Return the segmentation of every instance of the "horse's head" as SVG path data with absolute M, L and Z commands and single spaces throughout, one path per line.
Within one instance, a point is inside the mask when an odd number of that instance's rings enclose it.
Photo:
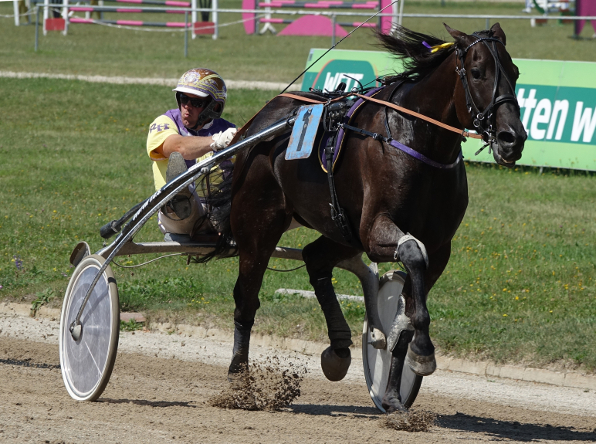
M 456 89 L 456 110 L 458 118 L 466 127 L 476 129 L 491 146 L 496 163 L 511 168 L 521 157 L 527 134 L 520 119 L 520 109 L 515 94 L 515 85 L 520 73 L 505 48 L 506 37 L 498 22 L 488 30 L 468 35 L 444 25 L 455 41 L 456 51 L 456 69 L 461 79 Z

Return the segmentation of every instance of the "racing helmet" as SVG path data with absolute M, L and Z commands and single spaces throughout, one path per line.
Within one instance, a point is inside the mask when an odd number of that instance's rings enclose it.
M 227 90 L 224 80 L 215 72 L 205 68 L 195 68 L 186 72 L 180 79 L 175 89 L 178 108 L 181 108 L 179 93 L 186 93 L 195 95 L 199 97 L 210 97 L 211 99 L 209 103 L 200 114 L 198 120 L 196 127 L 201 126 L 209 121 L 220 117 L 224 108 L 227 96 Z

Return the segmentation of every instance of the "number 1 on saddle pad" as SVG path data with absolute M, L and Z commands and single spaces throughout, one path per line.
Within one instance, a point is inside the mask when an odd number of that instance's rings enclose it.
M 319 104 L 301 107 L 294 125 L 293 129 L 286 152 L 285 159 L 289 160 L 304 159 L 309 157 L 312 151 L 319 124 L 323 111 L 324 105 Z

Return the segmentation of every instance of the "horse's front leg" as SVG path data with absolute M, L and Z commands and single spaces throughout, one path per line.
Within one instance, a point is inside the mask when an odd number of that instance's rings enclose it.
M 425 246 L 417 239 L 402 232 L 387 215 L 377 215 L 366 242 L 368 256 L 375 261 L 382 262 L 401 261 L 409 274 L 402 292 L 406 302 L 406 311 L 404 319 L 396 319 L 391 332 L 384 332 L 389 336 L 387 345 L 392 352 L 392 363 L 388 386 L 383 401 L 384 407 L 389 411 L 404 410 L 399 393 L 404 362 L 416 373 L 423 376 L 432 374 L 436 368 L 433 345 L 429 335 L 430 316 L 426 304 L 427 293 L 442 272 L 449 258 L 450 244 L 433 254 L 431 261 L 427 255 Z M 409 328 L 404 328 L 403 324 L 407 324 Z
M 436 367 L 434 355 L 434 347 L 429 336 L 430 317 L 426 305 L 426 298 L 428 289 L 426 285 L 427 269 L 429 265 L 429 259 L 424 245 L 413 236 L 403 233 L 385 213 L 377 215 L 366 239 L 367 253 L 372 260 L 380 262 L 388 262 L 401 261 L 408 272 L 408 278 L 404 287 L 403 294 L 406 300 L 406 314 L 409 318 L 414 329 L 414 335 L 408 351 L 407 360 L 413 371 L 420 375 L 425 376 L 433 373 Z M 388 344 L 391 350 L 395 346 L 396 336 Z
M 413 317 L 411 312 L 417 310 L 413 306 L 416 301 L 412 296 L 413 290 L 410 279 L 408 278 L 404 287 L 402 294 L 406 300 L 406 305 L 409 305 L 410 312 L 402 319 L 396 319 L 394 326 L 399 326 L 399 331 L 396 340 L 392 341 L 390 336 L 389 347 L 392 347 L 392 358 L 391 367 L 388 384 L 383 401 L 384 408 L 389 412 L 397 410 L 405 410 L 399 394 L 399 389 L 401 385 L 401 377 L 404 364 L 409 366 L 415 371 L 414 365 L 407 357 L 411 352 L 411 347 L 415 331 L 411 317 Z M 429 255 L 429 267 L 426 273 L 425 288 L 429 291 L 445 269 L 450 257 L 451 245 L 449 243 L 442 246 L 440 249 Z M 424 308 L 426 311 L 426 298 Z M 431 370 L 437 366 L 432 365 Z
M 353 248 L 344 246 L 322 236 L 312 243 L 306 246 L 302 252 L 310 280 L 325 317 L 330 341 L 330 346 L 321 355 L 321 367 L 326 377 L 332 381 L 338 381 L 344 378 L 349 368 L 351 361 L 351 354 L 349 348 L 352 344 L 350 328 L 342 312 L 332 284 L 332 271 L 335 265 L 343 260 L 354 257 L 358 252 Z
M 410 318 L 414 331 L 414 336 L 409 344 L 406 358 L 406 362 L 416 374 L 423 376 L 431 375 L 436 370 L 436 364 L 433 345 L 429 335 L 430 317 L 426 303 L 429 288 L 426 284 L 427 272 L 430 262 L 424 245 L 411 235 L 405 235 L 398 240 L 396 256 L 404 265 L 410 278 L 404 287 L 403 293 L 406 303 L 406 315 Z

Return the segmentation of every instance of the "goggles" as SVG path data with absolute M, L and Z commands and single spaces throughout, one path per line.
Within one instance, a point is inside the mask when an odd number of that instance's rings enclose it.
M 178 100 L 179 101 L 181 105 L 186 105 L 190 102 L 191 105 L 196 108 L 202 108 L 206 107 L 208 103 L 208 99 L 196 98 L 192 98 L 180 92 L 177 92 Z

